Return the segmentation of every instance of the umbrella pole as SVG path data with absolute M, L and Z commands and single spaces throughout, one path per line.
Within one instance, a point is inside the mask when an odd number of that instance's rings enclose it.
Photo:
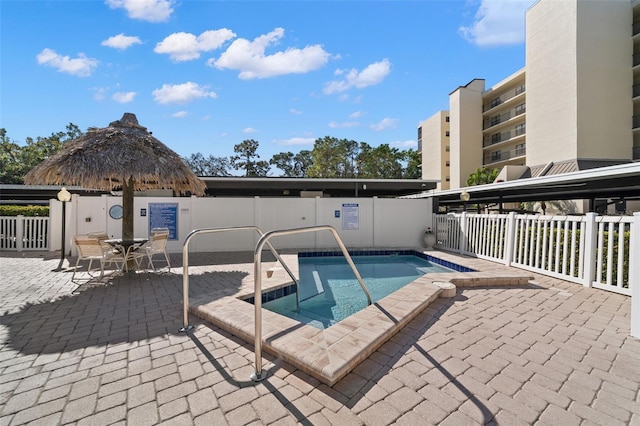
M 133 224 L 134 220 L 134 198 L 133 181 L 131 177 L 124 180 L 122 188 L 123 217 L 122 226 L 122 240 L 133 240 L 134 236 L 134 228 Z
M 134 200 L 133 181 L 132 177 L 124 179 L 122 190 L 122 204 L 123 208 L 122 229 L 122 241 L 132 241 L 134 238 L 134 229 L 133 225 L 134 215 Z M 125 260 L 126 264 L 126 270 L 130 270 L 133 266 L 133 260 Z

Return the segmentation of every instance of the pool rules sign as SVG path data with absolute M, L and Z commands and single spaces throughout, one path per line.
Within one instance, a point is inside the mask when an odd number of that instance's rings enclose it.
M 342 230 L 359 230 L 359 205 L 356 203 L 346 203 L 342 205 Z

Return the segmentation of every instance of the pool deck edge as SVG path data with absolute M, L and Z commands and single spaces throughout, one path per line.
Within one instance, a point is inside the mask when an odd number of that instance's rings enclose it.
M 262 308 L 262 330 L 263 350 L 299 368 L 327 385 L 332 386 L 351 371 L 425 309 L 440 295 L 443 289 L 431 283 L 438 281 L 450 282 L 458 287 L 505 286 L 526 286 L 533 276 L 500 268 L 493 271 L 438 273 L 425 275 L 363 310 L 324 330 L 307 325 Z M 241 300 L 251 293 L 246 289 L 234 295 L 212 300 L 195 299 L 190 301 L 189 308 L 191 313 L 220 327 L 251 344 L 255 343 L 254 305 Z M 290 280 L 286 275 L 282 275 L 271 281 L 268 289 L 290 284 Z M 438 252 L 436 256 L 441 257 L 442 252 Z

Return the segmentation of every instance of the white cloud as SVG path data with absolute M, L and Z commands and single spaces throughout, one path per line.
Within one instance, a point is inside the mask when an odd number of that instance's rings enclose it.
M 383 130 L 395 128 L 398 121 L 397 119 L 391 118 L 384 118 L 384 119 L 377 123 L 372 124 L 370 127 L 375 131 L 383 131 Z
M 172 0 L 106 0 L 105 3 L 112 9 L 122 8 L 126 10 L 129 18 L 152 22 L 166 22 L 175 9 L 173 9 L 174 1 Z
M 107 39 L 101 42 L 101 45 L 118 49 L 124 50 L 135 44 L 142 44 L 141 40 L 135 36 L 127 36 L 122 33 L 115 36 L 110 37 Z
M 207 64 L 218 69 L 229 69 L 238 70 L 240 79 L 266 78 L 289 74 L 303 74 L 318 69 L 328 62 L 330 55 L 319 45 L 313 45 L 307 46 L 302 49 L 291 48 L 268 55 L 265 52 L 266 48 L 278 42 L 284 35 L 284 28 L 276 28 L 273 32 L 255 38 L 252 42 L 246 39 L 236 39 L 218 59 L 210 59 Z
M 292 138 L 280 140 L 275 141 L 276 145 L 282 146 L 286 146 L 309 145 L 313 145 L 315 142 L 315 138 L 310 138 L 294 137 Z
M 217 93 L 208 91 L 208 86 L 201 86 L 192 82 L 188 82 L 183 84 L 173 85 L 165 84 L 159 89 L 154 90 L 152 93 L 155 101 L 161 104 L 185 104 L 201 98 L 217 98 Z
M 326 94 L 340 93 L 348 90 L 354 87 L 360 89 L 381 83 L 390 73 L 391 65 L 390 61 L 386 58 L 381 61 L 371 64 L 361 71 L 356 69 L 346 70 L 336 70 L 335 74 L 339 76 L 344 75 L 344 79 L 331 81 L 325 84 L 323 91 Z
M 336 122 L 331 122 L 327 125 L 331 128 L 348 128 L 360 126 L 358 122 L 344 122 L 340 123 Z
M 256 133 L 259 131 L 253 128 L 249 127 L 242 130 L 243 133 L 248 134 Z
M 363 117 L 365 114 L 365 113 L 361 111 L 357 111 L 349 115 L 349 118 L 356 119 Z
M 188 114 L 188 112 L 186 111 L 179 111 L 172 114 L 172 117 L 177 118 L 185 118 Z
M 94 92 L 94 99 L 98 101 L 103 101 L 106 96 L 106 94 L 108 90 L 108 88 L 104 87 L 98 87 L 90 89 Z
M 134 100 L 135 96 L 136 96 L 136 92 L 116 92 L 112 97 L 116 102 L 123 103 L 128 103 Z
M 534 0 L 482 0 L 475 16 L 475 21 L 469 26 L 463 26 L 459 28 L 459 33 L 470 42 L 479 46 L 493 46 L 517 44 L 524 42 L 525 32 L 525 12 L 534 2 Z
M 77 58 L 72 58 L 60 55 L 53 50 L 45 47 L 36 57 L 39 64 L 49 66 L 55 68 L 60 72 L 68 73 L 75 76 L 84 77 L 91 75 L 98 65 L 98 61 L 92 58 L 88 58 L 85 54 L 79 53 Z
M 193 60 L 199 58 L 202 52 L 218 49 L 227 41 L 235 38 L 236 34 L 229 29 L 223 28 L 224 29 L 206 31 L 198 36 L 190 33 L 180 32 L 169 35 L 162 41 L 158 43 L 154 49 L 154 53 L 164 54 L 168 54 L 173 62 L 179 62 Z
M 299 110 L 292 108 L 288 111 L 291 113 L 295 115 L 302 115 L 303 113 L 304 112 Z
M 398 141 L 392 142 L 389 144 L 390 146 L 400 148 L 400 149 L 417 148 L 417 141 L 413 140 L 408 140 L 404 141 Z

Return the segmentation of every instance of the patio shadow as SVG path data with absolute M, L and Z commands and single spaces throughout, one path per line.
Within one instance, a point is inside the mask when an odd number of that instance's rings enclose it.
M 51 300 L 24 304 L 19 310 L 1 315 L 0 321 L 6 330 L 3 344 L 23 354 L 60 353 L 99 345 L 110 346 L 177 334 L 182 320 L 182 274 L 167 274 L 137 273 L 109 277 L 101 282 L 95 281 L 80 285 L 74 293 Z M 192 276 L 190 280 L 190 297 L 206 296 L 213 299 L 235 292 L 248 274 L 242 271 L 226 271 L 222 272 L 207 272 Z

